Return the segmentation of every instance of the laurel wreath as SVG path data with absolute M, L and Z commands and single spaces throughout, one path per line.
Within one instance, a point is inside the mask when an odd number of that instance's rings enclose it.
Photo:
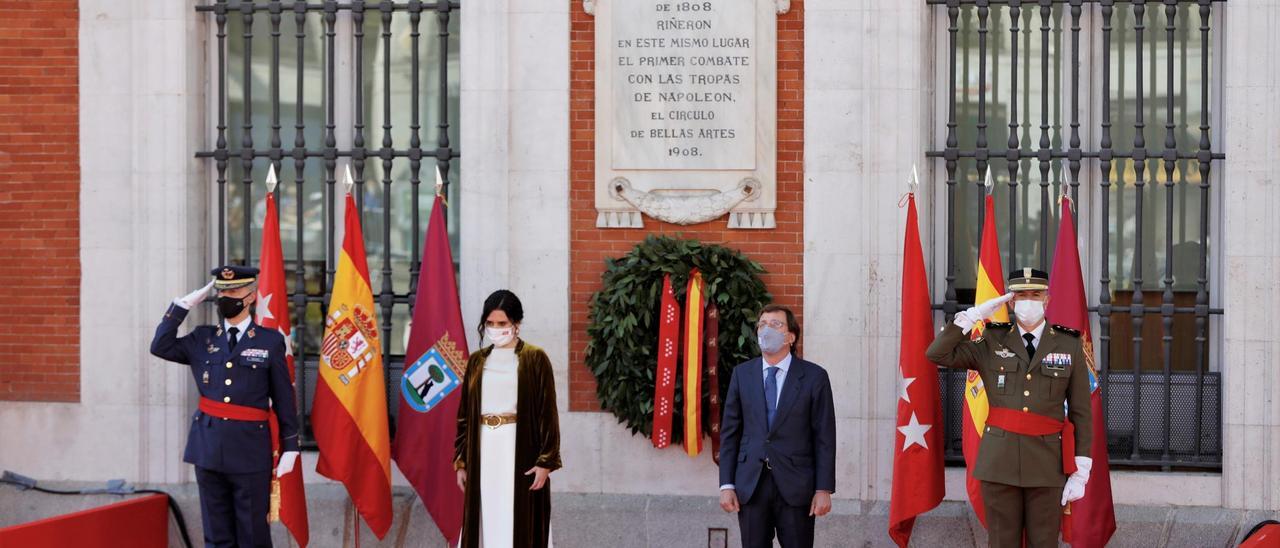
M 737 250 L 693 240 L 650 235 L 625 256 L 607 260 L 603 276 L 604 288 L 593 296 L 589 313 L 588 342 L 584 359 L 597 380 L 597 397 L 603 409 L 609 411 L 634 434 L 651 435 L 659 327 L 658 319 L 664 275 L 670 272 L 676 299 L 683 309 L 690 270 L 696 268 L 703 273 L 708 302 L 715 302 L 719 311 L 719 395 L 722 402 L 727 391 L 732 367 L 757 355 L 754 324 L 758 312 L 773 299 L 759 277 L 765 269 Z M 683 384 L 681 375 L 677 375 L 672 445 L 683 442 Z M 703 433 L 710 433 L 710 413 L 703 411 Z M 709 386 L 703 381 L 703 409 L 708 410 Z

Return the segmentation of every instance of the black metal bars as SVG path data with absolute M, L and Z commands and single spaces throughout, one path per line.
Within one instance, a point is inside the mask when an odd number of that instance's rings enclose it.
M 295 259 L 285 264 L 293 270 L 293 284 L 287 299 L 291 302 L 299 405 L 303 412 L 303 440 L 310 443 L 309 402 L 319 360 L 307 338 L 319 336 L 336 269 L 336 202 L 345 190 L 338 187 L 339 158 L 349 159 L 354 178 L 358 212 L 364 212 L 366 198 L 380 201 L 382 226 L 364 234 L 372 252 L 382 252 L 376 303 L 382 316 L 380 327 L 389 413 L 393 418 L 402 356 L 392 347 L 393 315 L 413 304 L 421 262 L 420 186 L 423 158 L 432 158 L 448 180 L 451 162 L 461 154 L 451 143 L 449 106 L 456 108 L 456 74 L 450 82 L 450 42 L 458 37 L 450 30 L 451 16 L 462 7 L 459 1 L 257 1 L 217 0 L 194 7 L 197 12 L 209 14 L 216 25 L 216 48 L 217 130 L 213 149 L 195 152 L 198 158 L 213 159 L 218 203 L 218 262 L 253 264 L 257 259 L 251 230 L 254 211 L 252 183 L 265 177 L 265 170 L 254 171 L 254 162 L 263 157 L 280 173 L 285 158 L 292 158 L 293 179 Z M 424 62 L 439 83 L 437 145 L 424 150 L 420 133 L 424 113 L 420 107 Z M 239 70 L 243 120 L 238 146 L 227 142 L 229 62 Z M 281 128 L 282 68 L 294 71 L 294 137 L 291 149 L 283 146 Z M 422 57 L 421 22 L 423 13 L 434 13 L 439 25 L 437 55 Z M 227 177 L 233 158 L 243 184 L 238 206 L 228 198 Z M 367 161 L 381 167 L 381 192 L 366 196 Z M 378 142 L 365 123 L 378 118 L 364 109 L 381 96 L 381 137 Z M 399 103 L 392 92 L 392 77 L 410 73 L 409 96 Z M 295 55 L 282 59 L 282 25 L 293 24 Z M 240 15 L 239 51 L 228 50 L 229 15 Z M 254 21 L 269 21 L 270 60 L 262 60 L 264 35 L 254 36 Z M 364 50 L 376 43 L 381 47 L 382 63 L 366 72 Z M 255 123 L 265 129 L 265 101 L 270 101 L 269 139 L 254 141 Z M 254 103 L 253 78 L 265 78 L 270 90 Z M 377 42 L 365 43 L 365 18 L 380 30 Z M 409 47 L 394 38 L 393 24 L 404 29 L 407 20 Z M 382 93 L 365 94 L 366 79 L 378 79 Z M 307 87 L 321 95 L 315 109 L 308 111 Z M 393 227 L 411 226 L 412 236 L 393 237 Z M 400 257 L 412 256 L 408 263 L 392 261 L 393 242 Z M 408 181 L 410 200 L 393 191 Z M 393 129 L 408 127 L 408 138 L 393 137 Z M 408 163 L 408 173 L 392 170 L 399 161 Z M 309 257 L 307 240 L 323 241 L 323 253 L 314 242 Z M 408 277 L 407 292 L 394 291 Z M 350 65 L 337 63 L 350 50 Z M 350 138 L 350 146 L 338 146 L 342 137 Z M 226 233 L 238 221 L 240 230 Z M 316 55 L 306 54 L 311 44 Z M 255 104 L 262 113 L 255 118 Z
M 1212 5 L 1223 0 L 926 0 L 926 4 L 945 6 L 947 100 L 945 145 L 925 153 L 945 165 L 946 265 L 943 301 L 935 306 L 949 319 L 972 300 L 972 273 L 958 267 L 978 250 L 956 242 L 957 230 L 967 233 L 983 224 L 983 180 L 993 162 L 1006 162 L 1008 207 L 996 220 L 1004 227 L 1008 268 L 1023 257 L 1048 270 L 1056 212 L 1051 209 L 1052 186 L 1099 214 L 1086 216 L 1080 232 L 1096 243 L 1086 246 L 1086 258 L 1100 251 L 1102 261 L 1084 265 L 1096 283 L 1088 291 L 1096 300 L 1088 307 L 1098 318 L 1098 372 L 1109 425 L 1109 445 L 1113 463 L 1140 466 L 1215 468 L 1221 467 L 1220 375 L 1210 368 L 1210 316 L 1224 313 L 1210 304 L 1211 169 L 1226 156 L 1212 147 L 1211 109 L 1217 85 L 1209 68 L 1215 57 Z M 943 376 L 944 404 L 948 413 L 958 412 L 963 378 L 948 372 Z M 959 455 L 958 420 L 948 415 L 948 456 Z M 1032 171 L 1040 175 L 1039 219 L 1029 196 Z M 1199 37 L 1189 30 L 1188 12 L 1196 8 L 1200 15 Z M 1159 271 L 1161 292 L 1153 292 L 1148 276 Z M 991 135 L 989 128 L 1004 121 L 1008 135 Z M 988 146 L 991 138 L 1007 137 L 1003 151 Z M 1195 81 L 1188 64 L 1200 62 L 1199 81 Z M 1008 84 L 998 81 L 1002 66 L 1011 73 Z M 990 41 L 1004 32 L 1012 37 L 1008 44 Z M 1199 106 L 1199 128 L 1187 126 Z M 1039 30 L 1039 56 L 1034 50 L 1034 31 Z M 1033 123 L 1037 105 L 1040 110 L 1038 133 Z M 1069 51 L 1061 42 L 1069 25 Z M 1080 95 L 1099 89 L 1096 100 Z M 1030 77 L 1039 69 L 1038 90 Z M 1006 105 L 999 102 L 1004 90 L 1010 95 Z M 965 198 L 971 187 L 979 199 Z M 971 202 L 976 210 L 956 207 Z M 1196 183 L 1199 196 L 1187 190 Z M 1082 82 L 1082 73 L 1097 79 Z

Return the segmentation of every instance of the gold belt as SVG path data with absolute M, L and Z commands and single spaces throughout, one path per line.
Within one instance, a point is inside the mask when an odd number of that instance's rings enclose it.
M 481 416 L 481 423 L 485 426 L 491 429 L 496 429 L 507 424 L 515 424 L 517 421 L 517 414 L 501 414 L 497 415 L 491 414 L 486 414 Z

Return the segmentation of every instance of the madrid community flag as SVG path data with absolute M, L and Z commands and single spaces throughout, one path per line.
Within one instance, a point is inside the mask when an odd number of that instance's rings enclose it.
M 379 539 L 385 536 L 392 522 L 390 487 L 390 449 L 383 367 L 381 359 L 383 342 L 379 336 L 359 216 L 352 195 L 348 192 L 345 203 L 345 233 L 334 280 L 322 342 L 320 371 L 312 413 L 313 430 L 319 450 L 318 473 L 344 484 L 358 512 Z
M 266 194 L 266 216 L 264 220 L 258 291 L 256 298 L 256 323 L 267 329 L 277 330 L 283 335 L 285 342 L 286 361 L 291 382 L 295 377 L 295 365 L 290 336 L 291 327 L 279 230 L 278 212 L 273 191 Z M 299 545 L 305 547 L 309 541 L 309 530 L 302 467 L 296 465 L 291 472 L 278 479 L 279 497 L 278 518 L 290 532 Z M 274 460 L 279 460 L 279 441 L 276 414 L 272 413 L 270 417 Z M 271 173 L 274 179 L 274 169 Z
M 405 371 L 398 391 L 400 395 L 397 432 L 392 451 L 397 465 L 415 489 L 442 535 L 451 546 L 458 542 L 462 527 L 464 495 L 457 487 L 453 464 L 457 414 L 468 355 L 466 335 L 463 325 L 451 251 L 445 221 L 443 199 L 437 195 L 433 204 L 424 243 L 422 270 L 418 282 L 412 324 L 406 351 Z
M 962 419 L 962 446 L 966 467 L 966 489 L 975 512 L 981 524 L 986 526 L 984 505 L 978 480 L 973 477 L 972 473 L 977 461 L 978 451 L 989 411 L 989 403 L 984 384 L 976 371 L 970 370 L 967 374 L 964 392 Z M 991 194 L 985 197 L 985 220 L 982 232 L 976 282 L 975 305 L 1002 296 L 1006 292 L 996 229 L 994 199 Z M 999 307 L 989 320 L 997 322 L 1009 322 L 1007 307 Z M 982 336 L 985 323 L 976 324 L 970 334 L 975 339 Z
M 1109 472 L 1106 423 L 1100 392 L 1100 380 L 1094 366 L 1095 360 L 1079 253 L 1076 241 L 1076 232 L 1069 199 L 1063 199 L 1062 204 L 1061 219 L 1050 277 L 1050 301 L 1046 310 L 1046 321 L 1076 330 L 1081 333 L 1090 381 L 1093 437 L 1090 453 L 1093 463 L 1091 474 L 1083 498 L 1069 505 L 1069 513 L 1063 520 L 1064 540 L 1076 547 L 1104 547 L 1116 530 L 1115 514 Z
M 932 310 L 919 233 L 914 194 L 908 196 L 907 226 L 904 240 L 901 337 L 900 342 L 898 400 L 891 497 L 889 515 L 889 535 L 899 547 L 907 547 L 916 517 L 938 506 L 944 497 L 944 465 L 942 449 L 942 418 L 937 367 L 926 358 L 926 350 L 933 340 Z

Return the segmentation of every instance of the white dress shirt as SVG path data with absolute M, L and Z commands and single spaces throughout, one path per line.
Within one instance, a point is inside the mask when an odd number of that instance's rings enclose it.
M 1042 338 L 1043 332 L 1047 323 L 1048 322 L 1042 321 L 1035 329 L 1029 332 L 1033 335 L 1032 344 L 1038 351 Z M 1025 339 L 1024 335 L 1029 331 L 1024 330 L 1020 324 L 1018 327 L 1020 337 L 1023 337 L 1025 347 Z M 1029 359 L 1034 358 L 1034 356 L 1029 356 Z
M 230 328 L 235 327 L 237 330 L 237 343 L 242 340 L 252 320 L 252 315 L 247 315 L 246 318 L 237 324 L 231 324 L 228 319 L 223 319 L 223 328 L 225 335 L 226 333 L 228 344 L 230 341 Z

